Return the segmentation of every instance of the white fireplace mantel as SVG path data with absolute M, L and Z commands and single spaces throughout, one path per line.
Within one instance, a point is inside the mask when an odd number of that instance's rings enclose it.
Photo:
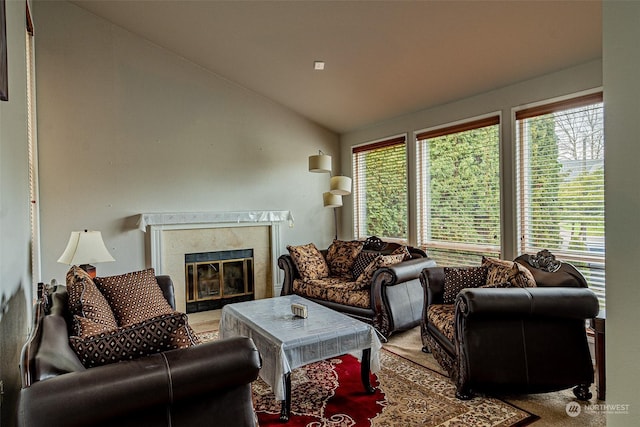
M 270 230 L 271 243 L 272 281 L 274 288 L 281 283 L 279 270 L 275 264 L 281 251 L 280 226 L 281 222 L 289 222 L 289 227 L 293 226 L 293 217 L 290 211 L 275 211 L 262 210 L 258 211 L 202 212 L 145 213 L 139 214 L 138 228 L 145 233 L 149 229 L 150 253 L 150 262 L 157 274 L 165 274 L 163 263 L 163 231 L 174 230 L 182 230 L 206 228 L 241 227 L 260 225 L 269 226 Z M 279 294 L 278 289 L 273 289 L 274 295 Z
M 162 213 L 146 213 L 140 214 L 137 224 L 140 231 L 146 231 L 147 226 L 185 225 L 194 224 L 222 224 L 255 223 L 276 223 L 288 221 L 291 227 L 293 224 L 293 217 L 290 211 L 271 211 L 262 210 L 258 211 L 241 211 L 219 212 L 184 212 Z

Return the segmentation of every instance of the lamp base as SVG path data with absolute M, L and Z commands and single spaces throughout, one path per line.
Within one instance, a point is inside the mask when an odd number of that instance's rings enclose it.
M 79 266 L 79 267 L 89 274 L 88 275 L 92 278 L 92 279 L 96 277 L 96 267 L 92 265 L 88 264 L 83 264 Z

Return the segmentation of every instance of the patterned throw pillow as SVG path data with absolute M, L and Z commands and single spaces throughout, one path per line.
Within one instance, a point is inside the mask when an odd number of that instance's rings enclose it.
M 372 280 L 373 275 L 379 268 L 386 267 L 402 262 L 404 258 L 404 254 L 397 254 L 393 255 L 378 255 L 365 269 L 361 275 L 357 278 L 355 283 L 360 289 L 364 289 L 371 286 Z
M 454 304 L 456 297 L 461 290 L 467 288 L 477 288 L 486 284 L 487 276 L 487 267 L 460 267 L 456 268 L 452 267 L 444 267 L 444 287 L 443 302 L 446 304 Z
M 156 280 L 154 268 L 120 275 L 104 277 L 96 277 L 95 282 L 98 288 L 106 298 L 113 311 L 119 326 L 127 326 L 164 314 L 170 314 L 174 312 L 164 296 Z
M 403 245 L 395 249 L 392 253 L 393 255 L 398 254 L 403 254 L 404 256 L 404 260 L 408 260 L 412 258 L 412 256 L 407 246 Z
M 114 329 L 118 327 L 117 321 L 111 308 L 108 302 L 87 273 L 77 266 L 72 266 L 68 271 L 66 277 L 66 284 L 67 288 L 69 309 L 72 315 L 82 318 L 82 322 L 89 324 L 92 331 L 106 331 Z M 77 330 L 73 333 L 79 334 Z
M 534 277 L 530 270 L 529 270 L 524 266 L 516 262 L 515 261 L 513 266 L 509 272 L 509 281 L 512 286 L 517 287 L 525 288 L 526 287 L 537 287 L 537 285 Z
M 359 253 L 352 267 L 352 279 L 357 280 L 358 278 L 364 271 L 367 267 L 380 253 L 374 252 L 366 252 L 364 251 Z
M 72 325 L 73 335 L 84 337 L 99 334 L 99 333 L 111 331 L 117 329 L 117 325 L 114 327 L 108 327 L 104 325 L 84 317 L 76 315 L 73 315 L 73 321 Z
M 510 288 L 511 286 L 512 285 L 508 282 L 504 282 L 506 283 L 502 283 L 486 284 L 479 287 L 480 288 Z
M 531 272 L 525 267 L 512 261 L 498 259 L 487 257 L 483 257 L 482 262 L 482 266 L 487 268 L 487 276 L 486 285 L 492 285 L 508 283 L 512 286 L 517 287 L 536 287 L 536 282 Z
M 88 368 L 126 360 L 131 360 L 144 356 L 168 350 L 188 347 L 201 343 L 188 324 L 186 314 L 175 312 L 170 314 L 166 314 L 108 332 L 104 332 L 87 337 L 69 336 L 71 346 L 84 366 Z
M 312 242 L 306 245 L 294 246 L 287 245 L 287 248 L 295 264 L 302 279 L 307 280 L 322 279 L 328 277 L 330 273 L 329 268 L 322 254 Z
M 343 277 L 351 277 L 351 271 L 354 263 L 361 251 L 365 243 L 361 241 L 348 241 L 334 240 L 328 249 L 326 259 L 328 265 L 332 276 Z
M 486 267 L 487 271 L 486 285 L 502 284 L 509 282 L 509 275 L 513 265 L 512 261 L 497 259 L 498 258 L 483 257 L 482 260 L 481 266 Z

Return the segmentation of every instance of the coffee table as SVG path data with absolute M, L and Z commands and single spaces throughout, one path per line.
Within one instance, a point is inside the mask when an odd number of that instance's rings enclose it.
M 295 295 L 283 296 L 225 305 L 222 310 L 220 325 L 220 337 L 244 336 L 252 338 L 261 355 L 263 364 L 259 375 L 272 389 L 277 399 L 282 401 L 280 420 L 285 422 L 289 420 L 291 407 L 291 380 L 290 375 L 293 369 L 315 362 L 350 353 L 362 351 L 361 364 L 361 378 L 366 392 L 373 393 L 374 389 L 370 383 L 370 372 L 376 373 L 380 368 L 379 355 L 381 344 L 374 328 L 370 325 Z M 291 303 L 305 304 L 309 313 L 307 318 L 295 317 L 291 311 Z

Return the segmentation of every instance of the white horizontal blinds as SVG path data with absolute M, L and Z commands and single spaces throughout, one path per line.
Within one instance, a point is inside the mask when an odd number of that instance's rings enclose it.
M 354 175 L 353 179 L 354 195 L 354 234 L 356 238 L 364 238 L 375 235 L 381 238 L 392 238 L 406 241 L 408 228 L 407 171 L 406 138 L 401 136 L 353 148 L 352 153 Z
M 518 207 L 519 253 L 534 253 L 547 248 L 560 259 L 573 263 L 585 276 L 590 286 L 597 293 L 603 308 L 605 283 L 604 274 L 605 257 L 604 212 L 604 141 L 602 92 L 516 112 L 516 124 L 518 148 Z
M 482 255 L 495 257 L 500 255 L 499 121 L 499 115 L 417 134 L 418 212 L 418 243 L 439 265 L 448 266 L 479 265 Z

